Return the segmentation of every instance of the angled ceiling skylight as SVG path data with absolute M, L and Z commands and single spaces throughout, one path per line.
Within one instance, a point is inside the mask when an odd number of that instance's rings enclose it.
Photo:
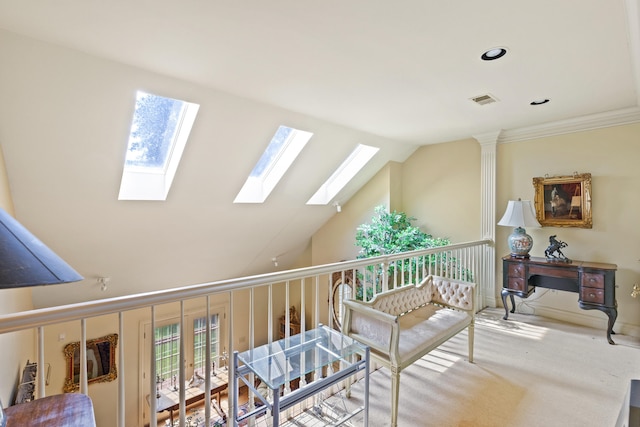
M 369 161 L 379 150 L 379 148 L 359 144 L 356 148 L 327 180 L 307 202 L 308 205 L 327 205 L 338 193 Z
M 166 200 L 170 188 L 196 116 L 199 109 L 199 105 L 180 100 L 173 99 L 138 91 L 136 98 L 136 104 L 130 132 L 124 167 L 118 199 L 123 200 Z
M 313 133 L 299 130 L 280 125 L 275 134 L 259 160 L 254 167 L 234 201 L 234 203 L 263 203 L 295 160 L 304 147 L 310 139 Z

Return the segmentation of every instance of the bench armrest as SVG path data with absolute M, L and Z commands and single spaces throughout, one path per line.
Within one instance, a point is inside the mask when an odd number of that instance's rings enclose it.
M 387 355 L 396 353 L 399 333 L 398 317 L 383 312 L 375 309 L 369 306 L 365 303 L 353 300 L 344 300 L 345 315 L 343 325 L 343 333 L 357 340 L 370 347 L 374 350 Z

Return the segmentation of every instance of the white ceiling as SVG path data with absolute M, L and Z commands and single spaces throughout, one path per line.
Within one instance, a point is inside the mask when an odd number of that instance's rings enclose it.
M 505 142 L 640 119 L 638 104 L 640 48 L 638 0 L 439 1 L 429 0 L 225 0 L 0 0 L 0 29 L 66 47 L 184 81 L 242 97 L 235 103 L 246 98 L 322 121 L 362 132 L 350 132 L 354 143 L 366 132 L 379 142 L 382 150 L 339 198 L 342 203 L 390 160 L 403 162 L 417 146 L 483 136 L 501 131 L 499 140 Z M 304 250 L 312 234 L 336 212 L 332 207 L 306 207 L 304 203 L 350 150 L 319 131 L 301 159 L 264 205 L 257 207 L 234 206 L 232 201 L 271 135 L 262 135 L 263 128 L 276 129 L 271 122 L 253 123 L 239 142 L 208 134 L 217 126 L 204 112 L 197 138 L 171 194 L 173 201 L 158 209 L 149 204 L 117 204 L 116 197 L 122 165 L 122 148 L 113 141 L 125 140 L 131 105 L 130 100 L 110 99 L 111 105 L 127 105 L 114 116 L 101 117 L 95 105 L 74 103 L 86 88 L 72 77 L 44 96 L 68 96 L 66 113 L 54 116 L 79 128 L 58 130 L 51 138 L 43 138 L 37 126 L 28 130 L 17 121 L 26 114 L 0 98 L 3 146 L 18 219 L 37 224 L 46 242 L 64 241 L 65 230 L 82 229 L 68 251 L 84 276 L 119 274 L 134 282 L 149 281 L 149 289 L 161 282 L 177 283 L 166 271 L 157 271 L 158 277 L 146 277 L 166 259 L 176 264 L 214 266 L 218 279 L 269 270 L 273 256 L 284 254 L 279 266 L 284 269 Z M 134 236 L 127 244 L 141 254 L 155 251 L 155 259 L 131 263 L 109 236 L 118 241 Z M 33 123 L 49 122 L 51 112 L 65 103 L 44 98 Z M 12 95 L 24 96 L 22 110 L 32 107 L 30 96 L 40 96 L 36 87 L 24 95 L 17 91 L 31 84 L 27 74 Z M 506 47 L 509 53 L 498 61 L 484 62 L 479 57 L 487 48 Z M 68 162 L 67 153 L 76 153 L 100 166 L 89 169 L 81 162 Z M 490 93 L 498 102 L 481 107 L 469 98 Z M 225 153 L 224 167 L 210 167 L 218 149 Z M 41 64 L 50 66 L 58 51 L 50 48 Z M 549 97 L 550 103 L 531 107 L 530 101 Z M 53 66 L 59 82 L 67 69 Z M 80 182 L 75 191 L 63 191 L 71 182 Z M 87 111 L 85 119 L 75 122 L 75 114 Z M 158 224 L 174 224 L 157 234 Z M 13 83 L 0 82 L 1 94 Z M 53 166 L 49 160 L 66 161 L 64 166 Z M 222 141 L 223 147 L 211 147 L 213 139 Z M 124 123 L 114 127 L 116 117 Z
M 111 0 L 107 1 L 67 0 L 0 0 L 0 27 L 15 32 L 271 104 L 392 139 L 418 144 L 445 142 L 493 131 L 515 129 L 606 112 L 613 112 L 637 106 L 638 21 L 637 0 L 547 0 L 524 2 L 508 0 L 468 1 L 400 0 L 345 0 L 302 1 L 298 0 L 240 1 Z M 484 62 L 479 59 L 482 52 L 496 46 L 506 47 L 509 53 L 498 61 Z M 468 99 L 489 93 L 500 102 L 478 107 Z M 529 101 L 546 97 L 552 101 L 544 106 L 530 107 Z

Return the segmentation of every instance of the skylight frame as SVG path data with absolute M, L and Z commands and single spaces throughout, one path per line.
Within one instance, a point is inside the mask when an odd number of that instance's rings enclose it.
M 379 147 L 368 146 L 363 144 L 359 144 L 333 173 L 320 187 L 316 192 L 306 203 L 308 205 L 326 205 L 342 190 L 379 151 Z
M 132 123 L 127 146 L 127 155 L 125 159 L 118 200 L 151 200 L 162 201 L 166 200 L 197 115 L 200 105 L 178 99 L 169 98 L 147 92 L 137 91 L 136 96 L 136 110 L 132 119 Z M 137 107 L 139 99 L 146 96 L 151 96 L 180 103 L 180 111 L 162 166 L 149 166 L 128 164 L 131 160 L 128 155 L 132 152 L 132 144 L 134 128 L 138 111 Z
M 275 133 L 270 142 L 234 200 L 234 203 L 263 203 L 271 193 L 288 170 L 314 134 L 313 133 L 281 125 Z M 281 144 L 278 139 L 279 132 L 288 132 L 286 139 Z M 273 148 L 280 144 L 278 151 Z

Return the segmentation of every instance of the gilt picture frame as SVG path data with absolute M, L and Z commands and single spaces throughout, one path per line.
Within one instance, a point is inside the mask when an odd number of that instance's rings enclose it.
M 118 338 L 118 334 L 110 334 L 100 338 L 86 340 L 87 356 L 87 370 L 88 384 L 114 381 L 117 377 L 117 371 L 115 354 L 117 345 Z M 66 359 L 67 373 L 63 390 L 66 393 L 75 392 L 79 390 L 80 365 L 80 342 L 73 342 L 66 345 L 63 351 Z
M 537 220 L 544 227 L 567 227 L 592 228 L 592 200 L 591 173 L 580 174 L 576 173 L 568 176 L 540 177 L 533 178 L 533 183 L 535 190 L 535 197 L 534 202 Z

